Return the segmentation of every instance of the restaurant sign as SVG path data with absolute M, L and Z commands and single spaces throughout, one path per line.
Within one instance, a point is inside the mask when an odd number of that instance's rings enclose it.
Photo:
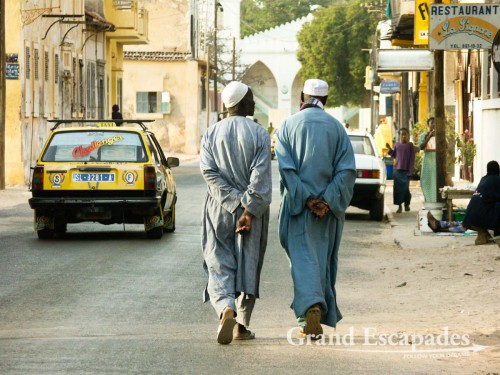
M 429 42 L 429 48 L 442 50 L 465 49 L 487 49 L 491 48 L 495 36 L 500 28 L 500 4 L 472 4 L 431 4 L 430 11 Z

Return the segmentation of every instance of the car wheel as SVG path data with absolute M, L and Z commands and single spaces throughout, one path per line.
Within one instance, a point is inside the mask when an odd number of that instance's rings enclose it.
M 67 229 L 67 223 L 61 220 L 56 219 L 55 223 L 54 232 L 58 234 L 62 234 L 66 233 Z
M 382 221 L 384 217 L 384 196 L 383 196 L 375 201 L 374 201 L 370 210 L 370 216 L 373 220 Z
M 176 228 L 175 225 L 175 204 L 176 203 L 172 204 L 171 210 L 167 213 L 164 214 L 164 221 L 165 223 L 163 228 L 165 233 L 166 232 L 170 232 L 168 233 L 174 232 Z
M 51 229 L 46 228 L 44 229 L 38 230 L 37 233 L 39 239 L 51 239 L 54 237 L 55 231 Z
M 161 239 L 163 234 L 163 228 L 164 227 L 160 226 L 149 230 L 149 231 L 146 232 L 147 238 L 152 239 Z

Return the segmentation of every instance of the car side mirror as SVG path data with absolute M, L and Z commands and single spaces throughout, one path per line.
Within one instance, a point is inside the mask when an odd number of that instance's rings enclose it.
M 179 165 L 179 159 L 176 157 L 168 157 L 167 160 L 167 165 L 169 168 L 178 167 Z

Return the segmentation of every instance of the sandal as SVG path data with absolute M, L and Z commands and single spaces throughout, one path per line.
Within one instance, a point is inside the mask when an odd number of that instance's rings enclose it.
M 234 337 L 235 340 L 250 340 L 255 339 L 255 333 L 250 331 L 251 330 L 247 330 L 243 333 L 239 333 L 238 331 Z
M 236 319 L 234 317 L 234 311 L 230 308 L 225 308 L 222 314 L 221 322 L 218 328 L 217 333 L 217 342 L 220 344 L 228 344 L 232 342 L 233 338 L 233 330 L 236 323 Z
M 320 322 L 321 320 L 321 310 L 319 305 L 313 305 L 307 310 L 306 315 L 306 324 L 303 329 L 303 333 L 306 335 L 311 335 L 311 338 L 315 339 L 314 338 L 318 339 L 323 334 L 323 330 Z

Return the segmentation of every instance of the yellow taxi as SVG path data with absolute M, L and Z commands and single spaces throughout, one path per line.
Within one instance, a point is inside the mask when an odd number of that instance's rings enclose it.
M 176 186 L 171 168 L 179 165 L 179 159 L 174 157 L 166 158 L 154 134 L 146 128 L 146 120 L 121 120 L 112 122 L 103 120 L 56 120 L 50 134 L 33 171 L 31 187 L 32 196 L 29 200 L 30 207 L 34 210 L 34 227 L 40 239 L 52 238 L 56 234 L 66 233 L 67 223 L 96 222 L 103 224 L 124 223 L 144 224 L 147 238 L 160 239 L 164 232 L 174 232 L 175 225 Z

